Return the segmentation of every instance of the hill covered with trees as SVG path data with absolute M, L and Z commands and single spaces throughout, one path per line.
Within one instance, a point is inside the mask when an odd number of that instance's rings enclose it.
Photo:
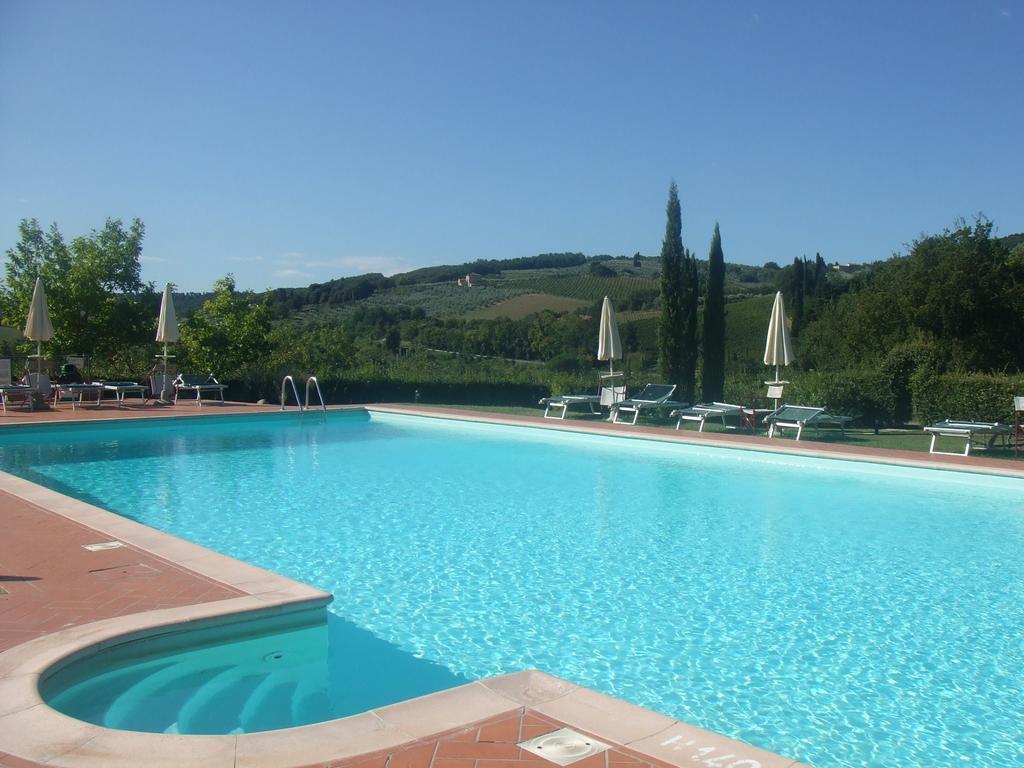
M 177 351 L 182 369 L 210 369 L 231 382 L 235 396 L 275 398 L 284 374 L 316 373 L 334 400 L 405 399 L 528 403 L 547 391 L 593 390 L 600 365 L 594 360 L 600 301 L 607 294 L 616 308 L 626 355 L 620 366 L 634 386 L 659 379 L 659 324 L 664 318 L 664 259 L 640 254 L 614 256 L 561 253 L 424 268 L 388 277 L 378 274 L 344 277 L 311 286 L 258 293 L 237 290 L 229 275 L 208 294 L 176 294 L 182 339 Z M 697 400 L 711 395 L 749 402 L 763 394 L 765 371 L 761 358 L 772 295 L 782 289 L 792 322 L 798 360 L 786 373 L 793 399 L 819 403 L 884 424 L 937 414 L 996 418 L 1007 390 L 1017 387 L 1024 360 L 1024 327 L 1021 286 L 1024 281 L 1024 235 L 994 238 L 992 223 L 981 220 L 917 240 L 907 253 L 868 265 L 838 265 L 820 256 L 795 258 L 791 264 L 754 266 L 729 263 L 720 237 L 708 260 L 689 254 L 687 272 L 699 312 L 689 351 L 722 333 L 710 327 L 724 318 L 724 350 L 706 373 L 707 351 L 690 362 Z M 144 228 L 111 220 L 102 229 L 66 243 L 55 226 L 46 232 L 34 221 L 23 222 L 20 241 L 7 252 L 7 280 L 0 295 L 6 325 L 21 325 L 33 275 L 44 274 L 59 335 L 47 346 L 52 356 L 86 354 L 95 375 L 138 378 L 151 366 L 158 295 L 138 278 Z M 8 344 L 7 353 L 27 353 L 27 346 Z M 457 283 L 473 273 L 472 286 Z M 708 302 L 720 294 L 725 306 Z

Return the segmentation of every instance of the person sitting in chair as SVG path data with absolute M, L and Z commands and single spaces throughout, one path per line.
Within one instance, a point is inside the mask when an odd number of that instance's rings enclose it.
M 57 381 L 58 384 L 81 384 L 84 380 L 82 374 L 74 363 L 66 363 L 61 366 Z

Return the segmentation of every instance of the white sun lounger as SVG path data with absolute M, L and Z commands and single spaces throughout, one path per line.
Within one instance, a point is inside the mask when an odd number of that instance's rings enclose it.
M 146 386 L 134 381 L 122 381 L 102 381 L 102 387 L 104 392 L 110 392 L 114 394 L 118 408 L 124 407 L 126 395 L 136 395 L 141 399 L 143 406 L 148 398 Z
M 925 431 L 931 434 L 930 453 L 939 455 L 966 456 L 970 454 L 972 446 L 976 444 L 979 449 L 994 448 L 996 439 L 1001 436 L 1005 439 L 1012 431 L 1010 425 L 997 423 L 946 420 L 923 427 Z M 946 437 L 956 437 L 965 439 L 965 446 L 963 452 L 951 452 L 935 450 L 937 438 L 941 436 Z M 980 440 L 975 437 L 980 436 Z
M 196 404 L 202 408 L 202 394 L 206 392 L 218 395 L 220 403 L 224 403 L 224 392 L 226 385 L 219 383 L 213 375 L 195 375 L 179 374 L 173 383 L 174 389 L 174 403 L 177 404 L 179 393 L 184 392 L 195 392 Z
M 595 407 L 597 405 L 610 407 L 624 399 L 626 392 L 626 386 L 617 386 L 615 387 L 602 387 L 599 395 L 561 395 L 541 399 L 538 404 L 545 406 L 544 418 L 564 420 L 568 408 L 573 405 L 588 405 L 591 415 L 600 413 Z M 561 411 L 557 414 L 551 414 L 552 409 Z
M 0 361 L 0 400 L 3 412 L 6 416 L 7 407 L 11 400 L 9 399 L 12 395 L 29 409 L 33 410 L 33 400 L 32 396 L 36 387 L 24 384 L 13 384 L 12 379 L 11 359 L 3 357 Z
M 845 436 L 845 425 L 854 419 L 853 417 L 830 414 L 823 408 L 802 406 L 784 405 L 765 416 L 764 422 L 769 424 L 768 434 L 769 438 L 782 433 L 783 428 L 793 428 L 797 430 L 796 440 L 800 440 L 804 428 L 808 426 L 814 427 L 816 431 L 822 426 L 838 426 Z
M 545 406 L 544 418 L 557 419 L 564 419 L 567 411 L 570 406 L 584 404 L 588 406 L 590 413 L 595 414 L 599 412 L 593 407 L 600 402 L 600 395 L 560 395 L 541 399 L 538 404 Z M 551 415 L 552 408 L 560 412 L 554 415 Z
M 627 423 L 619 420 L 619 414 L 624 413 L 632 413 L 632 419 L 629 423 L 635 425 L 642 410 L 661 410 L 675 408 L 686 408 L 690 404 L 672 401 L 668 400 L 676 389 L 676 385 L 648 384 L 631 398 L 612 405 L 612 422 L 617 423 Z
M 723 426 L 728 429 L 733 428 L 726 424 L 726 416 L 739 416 L 743 406 L 717 402 L 698 404 L 686 409 L 678 409 L 671 412 L 670 417 L 677 417 L 676 430 L 680 429 L 684 421 L 699 422 L 698 432 L 702 432 L 708 418 L 720 418 Z

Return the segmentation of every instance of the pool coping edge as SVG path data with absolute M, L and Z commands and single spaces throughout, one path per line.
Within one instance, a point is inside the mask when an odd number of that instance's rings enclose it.
M 53 766 L 134 766 L 142 753 L 150 764 L 247 767 L 299 765 L 349 758 L 404 745 L 470 726 L 490 717 L 528 708 L 663 763 L 681 766 L 703 764 L 708 751 L 728 750 L 735 757 L 766 768 L 796 768 L 798 762 L 532 669 L 489 678 L 352 716 L 296 728 L 227 736 L 169 735 L 116 730 L 79 721 L 50 708 L 39 696 L 38 681 L 75 659 L 133 639 L 217 623 L 229 623 L 277 613 L 325 607 L 333 598 L 330 594 L 272 572 L 216 552 L 0 470 L 0 491 L 212 580 L 239 589 L 241 596 L 179 607 L 148 610 L 71 627 L 18 644 L 0 654 L 0 753 Z M 485 417 L 474 420 L 519 426 L 566 427 Z M 410 409 L 362 408 L 425 416 L 443 415 Z M 604 434 L 608 431 L 583 428 L 568 430 Z M 450 414 L 448 418 L 467 420 L 463 415 Z
M 705 447 L 778 454 L 802 457 L 878 464 L 971 474 L 979 474 L 1024 479 L 1024 466 L 1018 467 L 1013 461 L 977 456 L 952 456 L 886 449 L 878 449 L 825 443 L 786 441 L 753 435 L 722 433 L 705 433 L 639 425 L 552 419 L 436 408 L 385 404 L 369 404 L 362 407 L 369 413 L 373 412 L 538 429 Z

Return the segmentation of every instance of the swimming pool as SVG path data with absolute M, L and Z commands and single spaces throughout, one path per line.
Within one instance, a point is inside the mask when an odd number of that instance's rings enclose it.
M 401 678 L 380 686 L 395 698 L 472 679 L 534 667 L 813 764 L 1023 764 L 1024 705 L 1020 704 L 1024 665 L 1024 521 L 1020 481 L 989 477 L 399 416 L 333 413 L 323 420 L 291 416 L 29 429 L 0 437 L 2 468 L 199 543 L 331 591 L 343 648 L 380 653 L 360 680 L 331 680 L 345 689 L 345 707 L 364 710 L 359 693 L 375 694 L 373 673 L 402 668 Z

